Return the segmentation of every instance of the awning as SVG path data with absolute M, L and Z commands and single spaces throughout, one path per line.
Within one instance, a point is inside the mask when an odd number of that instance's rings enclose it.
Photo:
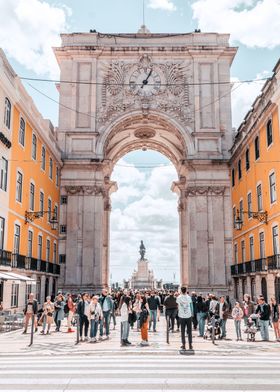
M 27 285 L 28 284 L 36 284 L 36 280 L 33 279 L 26 276 L 10 272 L 2 272 L 1 270 L 0 275 L 0 279 L 4 280 L 21 281 L 25 281 Z

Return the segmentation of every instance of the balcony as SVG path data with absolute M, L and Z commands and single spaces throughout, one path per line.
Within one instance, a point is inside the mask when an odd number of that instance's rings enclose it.
M 30 257 L 25 256 L 17 254 L 13 254 L 10 252 L 4 250 L 0 250 L 0 266 L 7 266 L 12 268 L 23 269 L 28 271 L 32 271 L 43 272 L 58 275 L 60 274 L 60 265 Z
M 242 263 L 231 265 L 231 276 L 246 275 L 252 273 L 260 272 L 264 272 L 270 270 L 275 270 L 279 269 L 280 271 L 280 255 L 278 254 L 276 255 L 270 256 L 266 258 L 257 259 L 255 260 L 249 261 Z

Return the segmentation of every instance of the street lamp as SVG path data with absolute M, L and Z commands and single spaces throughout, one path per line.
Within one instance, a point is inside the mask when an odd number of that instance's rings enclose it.
M 238 210 L 237 209 L 237 214 L 234 221 L 234 226 L 236 230 L 242 230 L 243 223 L 243 219 L 242 218 L 243 214 L 247 214 L 254 219 L 257 219 L 260 223 L 264 223 L 267 224 L 267 219 L 268 215 L 267 211 L 260 211 L 256 212 L 250 211 L 242 211 L 242 213 Z
M 51 214 L 49 221 L 52 230 L 57 230 L 58 221 L 57 212 L 55 208 L 52 212 L 50 211 L 25 211 L 25 224 L 29 223 L 27 222 L 32 222 L 36 219 L 38 219 L 42 217 L 46 214 Z

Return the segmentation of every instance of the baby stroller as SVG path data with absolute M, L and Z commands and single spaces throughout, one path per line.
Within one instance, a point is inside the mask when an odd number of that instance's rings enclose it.
M 250 342 L 255 342 L 255 336 L 259 329 L 258 324 L 258 317 L 256 314 L 252 314 L 248 319 L 246 327 L 244 331 L 247 335 L 247 341 Z
M 206 329 L 203 338 L 206 339 L 211 339 L 213 344 L 216 339 L 221 339 L 221 320 L 219 316 L 217 315 L 212 315 L 209 320 L 206 326 Z

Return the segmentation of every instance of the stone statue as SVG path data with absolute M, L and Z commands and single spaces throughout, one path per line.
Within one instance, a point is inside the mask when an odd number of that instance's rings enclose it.
M 141 240 L 140 249 L 139 254 L 140 252 L 141 260 L 144 260 L 145 252 L 146 254 L 146 249 L 143 243 L 143 240 Z

